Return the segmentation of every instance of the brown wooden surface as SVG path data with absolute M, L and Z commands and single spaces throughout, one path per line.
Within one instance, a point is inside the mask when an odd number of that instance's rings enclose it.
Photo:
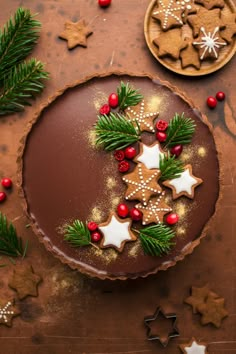
M 27 124 L 43 102 L 57 90 L 89 74 L 114 70 L 141 72 L 148 72 L 168 81 L 182 89 L 209 118 L 214 127 L 215 138 L 221 154 L 221 166 L 224 172 L 222 183 L 222 197 L 220 207 L 216 215 L 211 221 L 209 233 L 192 255 L 169 270 L 147 278 L 133 281 L 117 282 L 101 281 L 90 279 L 64 266 L 47 252 L 30 229 L 24 226 L 29 223 L 23 213 L 16 186 L 9 195 L 8 199 L 0 208 L 15 225 L 24 240 L 29 239 L 30 244 L 27 258 L 22 262 L 29 262 L 43 278 L 43 283 L 39 286 L 39 298 L 28 298 L 20 303 L 22 315 L 14 320 L 12 328 L 0 326 L 0 353 L 19 354 L 110 353 L 164 353 L 168 354 L 181 353 L 177 345 L 186 342 L 193 336 L 209 343 L 209 353 L 220 354 L 232 354 L 236 352 L 235 252 L 236 240 L 235 235 L 236 217 L 236 191 L 235 187 L 236 169 L 235 149 L 236 119 L 236 57 L 216 73 L 201 78 L 190 78 L 176 75 L 162 67 L 147 49 L 143 33 L 143 21 L 149 0 L 113 0 L 112 6 L 106 10 L 98 8 L 96 0 L 24 1 L 11 0 L 1 1 L 0 22 L 1 26 L 20 4 L 38 13 L 42 25 L 41 38 L 32 55 L 45 62 L 51 78 L 44 92 L 24 113 L 6 117 L 0 119 L 0 177 L 7 176 L 16 181 L 16 160 L 19 143 Z M 183 299 L 188 296 L 191 285 L 202 286 L 208 282 L 215 292 L 225 298 L 229 315 L 219 330 L 209 326 L 201 327 L 198 315 L 193 315 L 190 306 L 183 304 Z M 180 338 L 171 340 L 167 348 L 163 349 L 158 342 L 148 342 L 143 323 L 144 316 L 152 314 L 159 304 L 168 312 L 177 312 Z M 78 47 L 72 51 L 67 51 L 66 42 L 57 38 L 66 20 L 76 21 L 80 17 L 85 18 L 92 26 L 94 33 L 88 40 L 88 49 Z M 14 267 L 7 258 L 1 258 L 0 263 L 8 263 L 8 267 L 0 268 L 0 297 L 14 293 L 8 287 L 8 280 Z M 207 108 L 205 103 L 207 96 L 214 95 L 219 89 L 226 93 L 226 101 L 212 111 Z

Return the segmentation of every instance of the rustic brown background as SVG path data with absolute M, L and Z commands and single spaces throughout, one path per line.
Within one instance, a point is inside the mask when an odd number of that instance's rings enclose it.
M 217 215 L 211 221 L 209 233 L 192 255 L 169 270 L 147 278 L 133 281 L 117 282 L 101 281 L 90 279 L 64 266 L 47 252 L 30 229 L 25 227 L 29 223 L 23 213 L 16 186 L 9 195 L 7 200 L 0 208 L 14 224 L 24 240 L 30 239 L 28 255 L 25 261 L 32 264 L 36 272 L 42 275 L 43 281 L 39 288 L 39 297 L 26 299 L 20 303 L 22 315 L 14 320 L 12 328 L 0 326 L 0 353 L 15 354 L 22 354 L 107 353 L 161 353 L 170 354 L 179 353 L 178 344 L 186 342 L 193 336 L 208 343 L 210 353 L 219 354 L 232 354 L 236 352 L 235 252 L 236 240 L 235 228 L 236 224 L 236 190 L 235 186 L 236 170 L 235 148 L 236 118 L 236 56 L 223 69 L 206 77 L 190 78 L 176 75 L 166 70 L 152 57 L 146 46 L 143 33 L 144 14 L 150 0 L 113 0 L 112 6 L 105 10 L 97 7 L 97 0 L 24 0 L 1 0 L 0 25 L 2 26 L 9 17 L 21 5 L 39 13 L 38 17 L 42 24 L 41 36 L 33 55 L 45 63 L 51 77 L 42 95 L 24 113 L 0 119 L 0 177 L 7 176 L 16 181 L 16 160 L 19 143 L 27 124 L 42 103 L 59 89 L 90 74 L 114 69 L 123 71 L 148 72 L 168 81 L 182 89 L 209 118 L 214 127 L 215 138 L 222 157 L 221 163 L 224 173 L 221 185 L 222 197 Z M 219 330 L 209 326 L 201 327 L 198 315 L 193 315 L 189 306 L 183 304 L 183 299 L 188 296 L 191 285 L 202 286 L 208 282 L 214 291 L 225 298 L 229 315 Z M 143 320 L 144 316 L 152 314 L 160 304 L 166 311 L 177 312 L 180 337 L 172 340 L 166 350 L 157 342 L 147 342 Z M 94 33 L 88 40 L 88 49 L 78 47 L 72 51 L 67 51 L 66 42 L 57 38 L 66 20 L 78 20 L 81 16 L 91 23 Z M 3 257 L 0 262 L 9 264 L 4 268 L 0 268 L 0 296 L 13 294 L 12 290 L 8 289 L 8 279 L 14 267 L 8 259 Z M 210 112 L 205 103 L 207 95 L 214 95 L 219 89 L 226 93 L 226 101 Z

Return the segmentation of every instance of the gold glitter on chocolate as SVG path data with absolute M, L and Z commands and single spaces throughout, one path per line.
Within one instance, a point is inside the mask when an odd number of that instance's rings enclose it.
M 186 234 L 186 229 L 182 226 L 180 226 L 176 228 L 176 235 L 179 237 L 184 237 Z
M 198 148 L 197 152 L 200 157 L 205 157 L 207 154 L 206 148 L 201 146 L 201 147 Z
M 109 177 L 111 176 L 107 177 L 106 182 L 106 187 L 110 190 L 114 188 L 115 186 L 116 188 L 117 183 L 116 179 L 113 177 Z
M 95 206 L 92 210 L 89 216 L 88 220 L 92 220 L 92 221 L 100 223 L 100 221 L 101 223 L 104 216 L 103 211 L 100 207 Z
M 99 110 L 103 105 L 107 103 L 107 100 L 108 96 L 105 92 L 101 91 L 96 91 L 94 95 L 94 98 L 92 103 L 93 103 L 97 112 L 97 115 L 99 115 Z
M 96 134 L 95 130 L 90 130 L 87 135 L 87 139 L 89 144 L 92 148 L 96 148 L 97 147 L 96 142 Z
M 136 258 L 140 252 L 141 248 L 142 249 L 140 240 L 138 239 L 129 251 L 128 254 L 129 258 L 130 257 Z

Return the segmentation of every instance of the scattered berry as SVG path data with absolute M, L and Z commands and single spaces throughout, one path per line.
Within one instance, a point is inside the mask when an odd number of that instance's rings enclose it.
M 170 150 L 171 155 L 175 155 L 177 157 L 182 153 L 183 147 L 180 143 L 179 145 L 177 145 L 173 146 Z
M 128 162 L 124 160 L 122 161 L 118 164 L 118 168 L 119 172 L 122 172 L 123 173 L 128 171 L 130 167 L 130 166 L 129 162 Z
M 114 156 L 117 161 L 121 161 L 124 160 L 125 154 L 123 150 L 117 150 L 114 152 Z
M 104 104 L 100 109 L 99 111 L 101 115 L 109 115 L 110 111 L 110 106 L 108 104 Z
M 132 159 L 136 156 L 136 152 L 137 153 L 135 148 L 131 146 L 129 147 L 127 147 L 124 152 L 126 158 L 128 159 Z
M 132 208 L 130 212 L 130 216 L 133 221 L 140 221 L 142 218 L 142 212 L 139 210 L 135 208 Z
M 167 134 L 166 133 L 161 131 L 157 131 L 156 133 L 156 137 L 159 142 L 165 142 L 167 138 Z
M 6 198 L 7 197 L 5 192 L 0 192 L 0 203 L 4 201 Z
M 115 93 L 111 93 L 108 99 L 108 103 L 110 107 L 115 108 L 118 106 L 119 102 L 118 95 Z
M 163 120 L 158 120 L 156 124 L 156 129 L 159 131 L 164 131 L 166 130 L 168 126 L 168 122 L 167 122 Z
M 87 226 L 89 230 L 89 231 L 93 231 L 97 230 L 98 226 L 97 223 L 93 222 L 89 222 L 88 221 Z
M 217 104 L 217 101 L 215 97 L 211 96 L 210 95 L 207 99 L 207 104 L 209 108 L 215 108 Z
M 127 217 L 129 213 L 129 210 L 127 205 L 123 203 L 122 203 L 118 205 L 117 208 L 117 212 L 118 216 L 122 217 L 123 218 Z
M 221 91 L 220 91 L 216 93 L 216 99 L 219 101 L 223 101 L 225 98 L 225 93 Z
M 173 225 L 177 223 L 179 219 L 179 218 L 178 214 L 174 213 L 169 214 L 166 218 L 166 222 L 170 225 Z
M 95 232 L 92 232 L 91 236 L 91 240 L 94 242 L 98 242 L 101 238 L 101 234 L 97 231 L 93 231 Z
M 98 2 L 99 6 L 104 7 L 106 7 L 110 5 L 111 4 L 111 0 L 98 0 Z
M 3 178 L 1 182 L 1 183 L 4 188 L 8 188 L 7 189 L 12 187 L 12 180 L 9 178 Z

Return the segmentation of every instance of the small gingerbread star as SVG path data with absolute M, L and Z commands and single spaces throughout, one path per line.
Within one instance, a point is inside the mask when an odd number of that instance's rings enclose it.
M 131 232 L 131 226 L 132 220 L 127 218 L 128 219 L 121 219 L 117 217 L 115 213 L 111 213 L 108 219 L 105 223 L 100 224 L 99 227 L 100 230 L 103 234 L 103 238 L 100 246 L 103 248 L 112 247 L 116 249 L 117 251 L 122 252 L 123 249 L 126 242 L 133 241 L 137 239 L 135 235 Z
M 181 64 L 182 68 L 185 68 L 191 66 L 195 67 L 197 70 L 200 69 L 201 64 L 200 61 L 198 53 L 198 51 L 193 47 L 192 42 L 193 41 L 188 40 L 188 44 L 187 48 L 183 49 L 180 53 Z
M 7 326 L 9 327 L 11 326 L 13 317 L 14 317 L 20 314 L 20 312 L 17 306 L 14 305 L 14 299 L 7 300 L 5 299 L 0 299 L 0 325 L 2 324 Z
M 85 47 L 87 47 L 87 40 L 86 38 L 93 33 L 91 29 L 89 28 L 84 20 L 79 20 L 78 22 L 74 23 L 70 21 L 68 21 L 64 24 L 65 29 L 59 36 L 59 37 L 68 41 L 67 45 L 69 49 L 73 49 L 75 47 L 79 45 Z
M 173 195 L 173 199 L 176 199 L 182 196 L 185 196 L 191 199 L 195 198 L 194 197 L 195 188 L 201 184 L 203 182 L 201 178 L 195 177 L 192 173 L 192 166 L 187 164 L 184 168 L 184 172 L 180 173 L 180 177 L 169 180 L 164 181 L 163 184 L 167 187 L 172 189 Z
M 197 342 L 195 338 L 192 338 L 190 342 L 186 344 L 179 345 L 179 346 L 181 350 L 184 354 L 208 354 L 207 347 L 208 346 L 204 343 L 201 343 L 201 344 Z
M 164 215 L 172 211 L 172 208 L 171 208 L 166 204 L 164 199 L 165 195 L 165 194 L 164 190 L 160 195 L 160 196 L 150 199 L 147 206 L 142 205 L 141 203 L 136 205 L 135 207 L 143 212 L 143 220 L 142 224 L 144 225 L 152 223 L 161 223 L 163 220 Z
M 145 112 L 145 104 L 143 100 L 140 104 L 134 107 L 128 107 L 125 112 L 127 116 L 128 121 L 133 123 L 136 124 L 136 121 L 139 125 L 140 131 L 146 131 L 154 133 L 155 131 L 153 122 L 157 117 L 159 113 L 160 112 Z
M 25 265 L 20 267 L 20 266 L 16 269 L 14 269 L 12 277 L 9 282 L 9 286 L 17 291 L 19 299 L 23 299 L 28 296 L 38 296 L 37 286 L 42 281 L 41 277 L 33 272 L 33 268 L 29 265 Z
M 144 164 L 146 168 L 151 169 L 156 168 L 154 169 L 159 169 L 160 165 L 160 160 L 164 155 L 164 153 L 159 143 L 157 142 L 156 142 L 149 146 L 142 143 L 140 143 L 140 150 L 139 154 L 135 157 L 134 161 L 136 162 L 140 162 Z
M 226 14 L 222 12 L 221 17 L 223 24 L 225 24 L 225 28 L 220 32 L 222 38 L 224 39 L 229 43 L 231 42 L 233 37 L 236 33 L 236 13 Z
M 214 8 L 223 8 L 225 4 L 224 5 L 224 0 L 195 0 L 196 3 L 199 4 L 203 5 L 206 9 L 210 10 Z
M 178 29 L 169 30 L 168 32 L 164 32 L 160 34 L 160 36 L 154 39 L 153 42 L 159 49 L 158 54 L 159 57 L 169 56 L 176 60 L 179 58 L 180 52 L 180 51 L 186 47 L 188 46 L 187 41 L 182 38 L 182 33 L 181 29 L 176 28 Z
M 220 30 L 224 26 L 221 19 L 221 10 L 219 9 L 208 10 L 202 7 L 200 7 L 197 12 L 196 14 L 190 15 L 188 16 L 187 20 L 193 30 L 193 36 L 195 37 L 200 34 L 200 29 L 203 27 L 207 33 L 209 30 L 211 33 L 212 29 L 212 25 L 214 22 L 214 28 L 219 26 Z
M 225 308 L 225 300 L 222 298 L 215 299 L 215 297 L 210 294 L 205 302 L 206 303 L 199 304 L 197 307 L 198 312 L 202 313 L 201 322 L 204 325 L 211 323 L 217 327 L 218 328 L 220 327 L 223 319 L 228 316 L 228 313 Z
M 184 301 L 186 303 L 192 306 L 193 312 L 193 313 L 197 313 L 197 307 L 201 304 L 203 304 L 208 296 L 209 295 L 210 295 L 211 293 L 212 297 L 217 298 L 218 296 L 217 294 L 213 293 L 210 289 L 208 284 L 206 284 L 206 285 L 200 288 L 192 286 L 191 291 L 191 296 L 187 297 Z
M 175 0 L 158 0 L 158 8 L 153 12 L 152 17 L 160 21 L 162 30 L 166 31 L 171 28 L 174 27 L 179 27 L 183 25 L 182 17 L 183 11 L 184 13 L 185 8 L 182 4 Z

